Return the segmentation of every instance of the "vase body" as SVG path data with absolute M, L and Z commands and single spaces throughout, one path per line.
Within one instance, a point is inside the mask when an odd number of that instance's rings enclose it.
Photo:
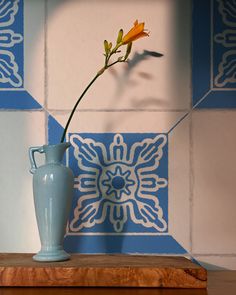
M 31 169 L 30 171 L 33 175 L 33 190 L 35 209 L 41 244 L 41 250 L 32 258 L 37 261 L 61 261 L 69 259 L 70 255 L 65 252 L 62 245 L 72 200 L 74 179 L 73 174 L 70 168 L 65 166 L 61 162 L 65 151 L 70 145 L 68 142 L 55 145 L 45 145 L 41 147 L 33 147 L 29 149 L 29 153 L 31 164 Z M 45 153 L 45 164 L 39 167 L 35 164 L 34 152 Z

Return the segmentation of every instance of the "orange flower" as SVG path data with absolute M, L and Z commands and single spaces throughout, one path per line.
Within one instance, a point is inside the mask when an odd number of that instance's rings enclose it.
M 136 40 L 143 37 L 148 36 L 149 36 L 149 33 L 145 32 L 144 31 L 144 22 L 139 24 L 137 19 L 134 23 L 134 27 L 122 38 L 122 44 L 127 44 Z

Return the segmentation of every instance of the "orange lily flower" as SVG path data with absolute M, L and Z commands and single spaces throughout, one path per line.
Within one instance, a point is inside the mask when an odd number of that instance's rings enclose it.
M 144 22 L 139 24 L 137 19 L 134 23 L 134 27 L 122 38 L 122 44 L 127 44 L 136 40 L 143 37 L 148 36 L 149 36 L 149 33 L 145 32 L 144 31 Z

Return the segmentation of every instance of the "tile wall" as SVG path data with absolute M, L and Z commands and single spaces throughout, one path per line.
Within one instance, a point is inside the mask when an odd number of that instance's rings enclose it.
M 72 121 L 67 136 L 72 145 L 66 156 L 66 163 L 72 168 L 75 178 L 74 198 L 65 239 L 65 247 L 69 252 L 92 253 L 123 253 L 183 255 L 193 258 L 209 268 L 223 268 L 236 269 L 235 206 L 235 189 L 236 161 L 234 155 L 236 148 L 235 125 L 236 88 L 235 67 L 236 49 L 235 38 L 236 17 L 232 12 L 236 9 L 234 0 L 163 0 L 129 1 L 25 0 L 3 0 L 0 4 L 0 103 L 1 163 L 0 168 L 1 200 L 0 213 L 0 252 L 37 252 L 40 246 L 34 212 L 32 189 L 32 176 L 29 172 L 28 147 L 58 142 L 62 131 L 74 102 L 94 75 L 103 65 L 103 39 L 115 40 L 117 32 L 122 27 L 126 33 L 136 18 L 146 23 L 151 36 L 134 42 L 129 63 L 118 65 L 101 76 L 86 95 Z M 44 160 L 40 155 L 36 161 L 42 164 Z

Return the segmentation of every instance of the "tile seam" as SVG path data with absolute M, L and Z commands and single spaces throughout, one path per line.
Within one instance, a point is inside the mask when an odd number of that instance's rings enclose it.
M 43 107 L 42 109 L 0 109 L 0 112 L 13 112 L 17 113 L 22 112 L 32 113 L 39 112 L 44 112 L 44 111 Z
M 47 20 L 48 16 L 47 5 L 47 0 L 44 0 L 44 107 L 47 111 L 48 97 L 48 64 L 47 47 L 47 38 L 48 34 L 47 29 Z
M 215 254 L 211 253 L 202 254 L 196 253 L 197 254 L 193 253 L 192 252 L 192 256 L 197 257 L 225 257 L 223 258 L 227 257 L 231 258 L 229 257 L 236 257 L 236 254 L 232 253 L 231 254 L 221 253 L 222 254 L 218 253 Z
M 49 144 L 48 143 L 48 114 L 47 110 L 48 102 L 48 57 L 47 53 L 48 53 L 47 43 L 48 29 L 47 25 L 48 17 L 47 0 L 44 0 L 44 105 L 45 123 L 45 143 Z
M 190 119 L 190 123 L 189 135 L 190 139 L 189 146 L 190 146 L 189 153 L 189 163 L 190 167 L 189 184 L 190 195 L 189 196 L 189 207 L 190 213 L 189 211 L 190 217 L 189 215 L 190 221 L 189 219 L 190 225 L 190 248 L 190 252 L 192 256 L 193 244 L 193 199 L 194 181 L 193 160 L 193 128 L 192 115 L 191 113 Z
M 75 111 L 78 112 L 138 112 L 142 113 L 149 112 L 147 113 L 152 112 L 158 113 L 169 112 L 189 112 L 189 110 L 162 110 L 164 109 L 160 110 L 152 109 L 148 110 L 140 109 L 79 109 Z M 65 110 L 53 109 L 48 109 L 48 111 L 56 113 L 61 113 L 65 112 L 68 113 L 70 112 L 69 108 L 68 110 L 64 109 Z

